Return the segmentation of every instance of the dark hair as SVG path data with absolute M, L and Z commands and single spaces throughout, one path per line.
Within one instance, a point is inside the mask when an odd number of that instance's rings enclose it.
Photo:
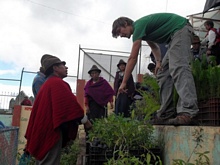
M 39 70 L 41 73 L 45 73 L 45 69 L 42 67 L 40 67 Z
M 114 21 L 112 27 L 112 36 L 115 38 L 117 38 L 119 35 L 117 31 L 118 28 L 121 27 L 125 27 L 126 24 L 129 26 L 133 24 L 134 21 L 129 18 L 125 17 L 120 17 Z
M 58 66 L 62 64 L 63 63 L 57 63 L 59 64 L 55 64 L 49 67 L 45 72 L 46 79 L 48 77 L 54 72 L 53 67 L 54 66 Z
M 192 44 L 198 44 L 196 43 L 200 44 L 200 40 L 199 36 L 195 35 L 194 34 Z
M 151 72 L 155 69 L 156 65 L 153 63 L 149 63 L 148 68 L 150 72 L 151 70 Z
M 212 29 L 214 26 L 214 25 L 213 21 L 209 20 L 208 20 L 204 22 L 204 25 L 207 25 L 211 27 Z

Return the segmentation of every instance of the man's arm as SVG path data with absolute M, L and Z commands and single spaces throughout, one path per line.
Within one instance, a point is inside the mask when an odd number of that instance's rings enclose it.
M 126 84 L 135 66 L 136 65 L 138 56 L 139 50 L 141 46 L 141 39 L 136 41 L 133 44 L 132 48 L 131 53 L 127 62 L 127 63 L 126 67 L 125 72 L 121 86 L 120 85 L 119 90 L 120 94 L 122 92 L 127 92 L 124 89 L 126 88 Z
M 161 54 L 160 48 L 156 43 L 149 41 L 147 41 L 148 44 L 151 48 L 153 54 L 155 58 L 156 63 L 155 74 L 155 76 L 160 68 L 161 70 L 161 61 L 162 63 Z

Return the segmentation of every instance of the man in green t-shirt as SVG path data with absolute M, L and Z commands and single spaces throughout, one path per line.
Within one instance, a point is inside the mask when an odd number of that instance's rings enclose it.
M 189 63 L 191 58 L 190 48 L 193 35 L 193 27 L 188 23 L 187 19 L 175 14 L 169 13 L 156 13 L 141 18 L 134 22 L 134 21 L 126 17 L 120 17 L 113 22 L 112 33 L 113 37 L 117 38 L 118 36 L 122 37 L 129 38 L 133 35 L 133 44 L 130 56 L 128 60 L 123 81 L 119 89 L 120 93 L 126 92 L 126 83 L 137 62 L 138 55 L 141 45 L 142 40 L 146 41 L 149 46 L 150 46 L 156 61 L 155 75 L 157 76 L 160 88 L 160 94 L 161 106 L 156 115 L 152 121 L 153 124 L 178 125 L 187 125 L 191 124 L 193 118 L 198 112 L 197 98 L 195 86 Z M 162 60 L 159 46 L 157 45 L 163 43 L 168 44 L 168 48 L 167 52 Z M 179 99 L 176 107 L 174 107 L 173 100 L 174 85 L 179 96 Z

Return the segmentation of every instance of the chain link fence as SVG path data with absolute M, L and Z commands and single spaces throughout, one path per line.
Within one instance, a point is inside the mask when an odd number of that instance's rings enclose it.
M 16 163 L 17 150 L 18 142 L 18 132 L 19 128 L 17 127 L 6 127 L 4 128 L 0 128 L 0 164 L 3 165 L 15 165 Z

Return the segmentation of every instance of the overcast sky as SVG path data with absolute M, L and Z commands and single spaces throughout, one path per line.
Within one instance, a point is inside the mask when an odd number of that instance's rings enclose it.
M 182 1 L 178 0 L 0 0 L 0 78 L 20 78 L 22 68 L 27 71 L 31 71 L 35 72 L 39 70 L 41 56 L 46 53 L 58 56 L 61 60 L 65 60 L 69 69 L 69 75 L 76 75 L 79 50 L 79 46 L 95 49 L 100 49 L 120 51 L 130 51 L 131 47 L 132 41 L 127 39 L 118 39 L 112 38 L 111 32 L 112 22 L 117 18 L 121 16 L 126 16 L 135 20 L 141 17 L 152 13 L 163 12 L 169 12 L 178 14 L 185 17 L 189 15 L 202 12 L 205 4 L 205 0 L 186 0 Z M 5 82 L 6 81 L 0 81 L 0 85 Z M 1 86 L 0 87 L 0 92 L 3 90 Z

